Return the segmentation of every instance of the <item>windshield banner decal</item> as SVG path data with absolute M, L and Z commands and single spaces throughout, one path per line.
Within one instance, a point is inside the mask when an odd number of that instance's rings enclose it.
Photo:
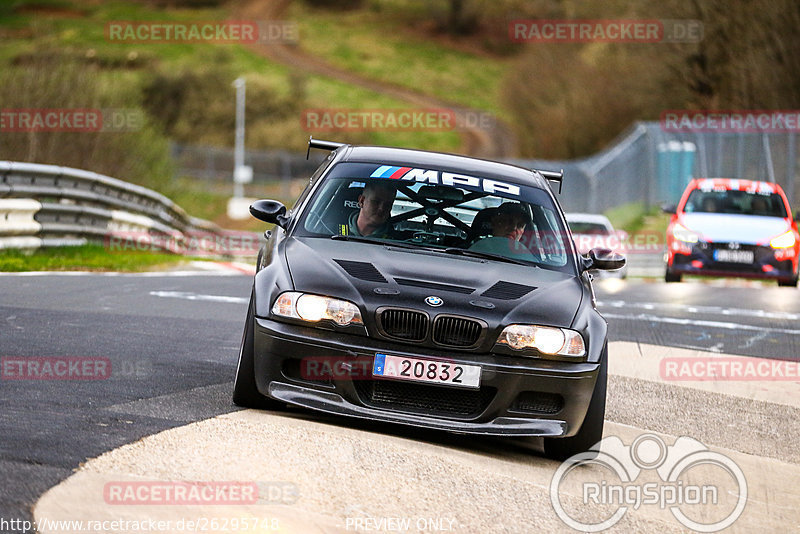
M 519 186 L 496 180 L 471 176 L 449 172 L 416 168 L 382 165 L 372 172 L 370 178 L 385 178 L 398 180 L 422 182 L 436 185 L 441 184 L 446 186 L 461 187 L 490 193 L 502 193 L 519 197 L 521 192 Z

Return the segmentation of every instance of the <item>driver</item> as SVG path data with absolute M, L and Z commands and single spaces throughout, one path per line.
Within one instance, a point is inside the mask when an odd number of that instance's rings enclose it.
M 710 213 L 717 212 L 718 210 L 717 202 L 715 198 L 709 196 L 705 196 L 702 201 L 702 207 L 701 211 Z
M 353 213 L 350 217 L 347 225 L 341 225 L 342 235 L 352 235 L 379 238 L 389 238 L 393 236 L 394 230 L 388 221 L 396 194 L 396 189 L 391 184 L 373 181 L 367 183 L 358 199 L 359 211 Z

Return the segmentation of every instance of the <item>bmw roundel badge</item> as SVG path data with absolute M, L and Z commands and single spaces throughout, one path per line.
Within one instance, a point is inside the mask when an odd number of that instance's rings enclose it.
M 430 296 L 426 297 L 425 302 L 429 305 L 433 307 L 437 307 L 442 305 L 443 304 L 443 300 L 439 297 L 435 296 Z

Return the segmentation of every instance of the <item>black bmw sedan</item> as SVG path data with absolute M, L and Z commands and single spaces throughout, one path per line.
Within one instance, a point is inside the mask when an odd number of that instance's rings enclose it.
M 271 199 L 257 201 L 249 208 L 254 217 L 276 225 L 260 254 L 245 325 L 233 396 L 236 405 L 277 410 L 289 404 L 332 414 L 470 434 L 543 437 L 547 456 L 562 459 L 586 450 L 602 438 L 607 380 L 607 323 L 595 308 L 589 269 L 621 269 L 624 259 L 608 250 L 596 249 L 579 256 L 549 181 L 561 181 L 562 175 L 462 156 L 394 148 L 349 145 L 311 139 L 310 147 L 331 150 L 328 159 L 318 168 L 292 210 Z

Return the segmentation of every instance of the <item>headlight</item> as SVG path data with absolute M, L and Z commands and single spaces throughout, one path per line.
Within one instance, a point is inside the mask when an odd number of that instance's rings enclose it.
M 542 326 L 514 324 L 505 328 L 500 335 L 497 342 L 507 345 L 516 350 L 528 348 L 533 348 L 544 354 L 581 357 L 585 354 L 585 346 L 582 336 L 576 331 L 568 329 Z
M 793 247 L 795 244 L 795 237 L 793 232 L 794 231 L 790 230 L 774 238 L 770 241 L 770 245 L 772 248 L 779 249 Z
M 297 319 L 310 322 L 318 322 L 322 320 L 330 320 L 341 326 L 354 324 L 363 325 L 362 317 L 357 306 L 351 302 L 334 298 L 298 292 L 285 292 L 280 295 L 272 307 L 272 313 L 278 316 Z
M 672 233 L 675 238 L 681 241 L 689 243 L 696 243 L 699 238 L 699 234 L 690 230 L 684 226 L 678 223 L 675 223 L 672 229 Z

